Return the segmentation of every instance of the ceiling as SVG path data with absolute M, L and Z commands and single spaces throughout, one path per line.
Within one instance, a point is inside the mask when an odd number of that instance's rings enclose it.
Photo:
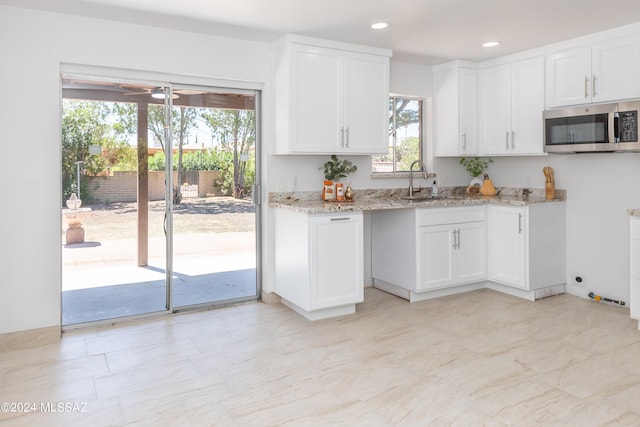
M 395 59 L 411 62 L 433 64 L 452 59 L 484 60 L 640 21 L 640 0 L 617 0 L 613 2 L 598 0 L 324 0 L 320 1 L 298 0 L 81 0 L 0 0 L 0 4 L 59 12 L 252 40 L 269 42 L 286 33 L 291 33 L 393 49 Z M 388 29 L 377 31 L 370 29 L 371 23 L 385 21 L 389 23 Z M 493 48 L 484 48 L 480 45 L 487 40 L 499 40 L 502 44 Z

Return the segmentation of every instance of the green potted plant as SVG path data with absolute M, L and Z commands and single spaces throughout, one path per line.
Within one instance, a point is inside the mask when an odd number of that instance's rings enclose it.
M 490 163 L 494 161 L 491 158 L 485 159 L 478 157 L 472 157 L 468 158 L 466 157 L 462 157 L 459 162 L 468 171 L 472 178 L 480 179 L 481 176 L 488 167 Z
M 325 180 L 336 182 L 345 177 L 349 174 L 357 170 L 357 166 L 352 164 L 353 163 L 345 159 L 341 160 L 337 157 L 338 156 L 334 154 L 330 156 L 330 160 L 324 163 L 324 172 Z
M 483 183 L 482 175 L 489 165 L 489 163 L 493 162 L 492 158 L 483 159 L 479 157 L 461 157 L 459 163 L 468 171 L 472 178 L 469 186 L 467 190 L 468 194 L 474 194 L 477 192 L 473 190 L 479 190 Z
M 350 161 L 345 159 L 341 160 L 334 154 L 330 156 L 330 160 L 324 163 L 324 185 L 322 195 L 322 199 L 326 201 L 336 199 L 334 185 L 334 183 L 339 182 L 340 179 L 345 177 L 349 174 L 354 172 L 357 170 L 357 166 Z M 339 196 L 337 200 L 341 200 Z
M 483 174 L 483 172 L 487 169 L 489 165 L 493 160 L 489 158 L 487 159 L 482 159 L 478 157 L 469 158 L 465 157 L 461 157 L 459 162 L 468 171 L 472 178 L 476 178 Z

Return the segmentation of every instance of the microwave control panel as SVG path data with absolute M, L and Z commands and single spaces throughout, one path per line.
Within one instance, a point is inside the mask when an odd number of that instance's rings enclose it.
M 619 133 L 620 137 L 619 142 L 638 142 L 638 110 L 632 111 L 624 111 L 618 113 L 619 121 Z

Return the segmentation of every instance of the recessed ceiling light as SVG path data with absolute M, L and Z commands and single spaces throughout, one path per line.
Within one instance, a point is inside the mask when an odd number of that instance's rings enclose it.
M 384 29 L 388 27 L 388 23 L 384 22 L 378 22 L 371 25 L 371 28 L 375 30 L 379 30 Z
M 482 47 L 494 47 L 500 44 L 500 42 L 498 41 L 490 41 L 483 43 Z

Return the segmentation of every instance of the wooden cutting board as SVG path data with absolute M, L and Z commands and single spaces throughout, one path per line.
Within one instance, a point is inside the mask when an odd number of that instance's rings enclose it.
M 549 167 L 544 167 L 543 172 L 545 176 L 545 181 L 546 199 L 551 200 L 555 199 L 555 188 L 554 175 L 553 168 Z

